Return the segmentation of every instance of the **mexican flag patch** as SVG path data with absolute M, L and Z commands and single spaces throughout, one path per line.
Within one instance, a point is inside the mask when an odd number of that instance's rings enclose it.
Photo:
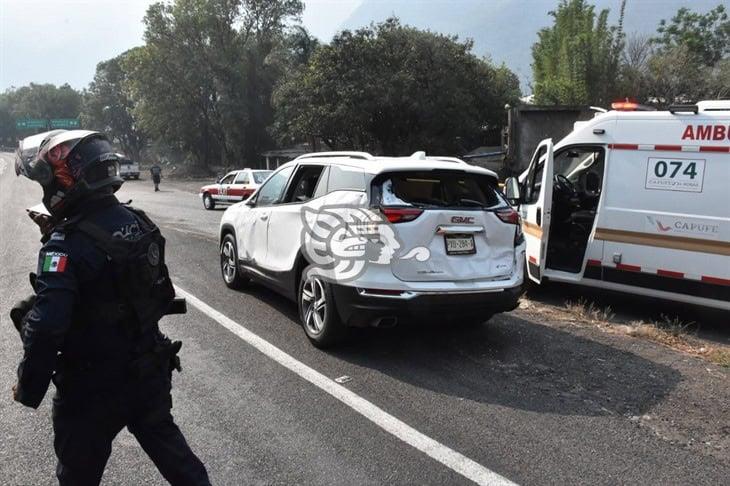
M 46 253 L 43 261 L 42 268 L 42 272 L 51 273 L 61 273 L 65 271 L 67 263 L 67 255 L 63 253 Z

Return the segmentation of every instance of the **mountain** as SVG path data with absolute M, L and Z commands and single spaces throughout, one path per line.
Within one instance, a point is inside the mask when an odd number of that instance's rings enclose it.
M 552 24 L 552 18 L 547 13 L 559 4 L 556 0 L 364 0 L 361 4 L 342 25 L 342 29 L 354 29 L 384 20 L 391 16 L 397 16 L 402 23 L 436 32 L 458 35 L 461 39 L 470 38 L 475 42 L 474 52 L 481 56 L 488 56 L 497 63 L 504 63 L 520 76 L 523 92 L 530 93 L 529 83 L 531 76 L 531 47 L 537 40 L 537 31 Z M 724 2 L 724 0 L 627 0 L 624 29 L 628 36 L 634 33 L 654 35 L 661 19 L 670 19 L 680 7 L 686 7 L 698 12 L 705 12 Z M 621 0 L 595 0 L 590 3 L 596 6 L 596 13 L 605 8 L 611 9 L 610 17 L 612 24 L 617 22 Z

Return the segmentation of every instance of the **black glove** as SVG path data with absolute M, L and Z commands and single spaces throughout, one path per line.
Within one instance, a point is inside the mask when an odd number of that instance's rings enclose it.
M 182 341 L 172 341 L 169 348 L 166 351 L 169 357 L 170 373 L 174 370 L 177 370 L 178 372 L 182 372 L 182 368 L 178 354 L 182 346 Z
M 17 331 L 22 334 L 22 325 L 26 315 L 32 309 L 36 299 L 36 295 L 31 295 L 25 299 L 20 301 L 14 305 L 11 309 L 10 313 L 10 317 Z

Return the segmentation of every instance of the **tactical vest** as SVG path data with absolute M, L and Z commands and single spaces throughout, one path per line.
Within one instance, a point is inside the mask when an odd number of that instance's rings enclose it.
M 108 256 L 113 272 L 115 286 L 119 300 L 115 303 L 102 303 L 109 307 L 109 312 L 116 312 L 117 319 L 122 320 L 130 326 L 129 331 L 133 334 L 141 332 L 154 325 L 169 312 L 170 306 L 175 296 L 175 292 L 165 262 L 165 240 L 157 226 L 140 209 L 124 206 L 137 216 L 142 236 L 133 241 L 116 238 L 100 227 L 84 219 L 77 221 L 72 224 L 74 230 L 80 231 L 90 237 L 96 247 Z

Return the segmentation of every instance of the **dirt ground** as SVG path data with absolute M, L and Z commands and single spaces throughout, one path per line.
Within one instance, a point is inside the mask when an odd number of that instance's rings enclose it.
M 671 392 L 656 402 L 652 409 L 639 414 L 632 413 L 630 403 L 625 403 L 626 415 L 637 427 L 649 429 L 658 436 L 674 444 L 699 451 L 727 461 L 730 454 L 730 320 L 724 312 L 607 292 L 595 291 L 567 285 L 549 284 L 540 288 L 531 288 L 515 313 L 519 317 L 555 329 L 564 330 L 607 345 L 619 352 L 624 351 L 679 372 L 680 376 Z M 598 356 L 587 355 L 582 357 L 585 373 L 592 374 L 611 361 Z M 627 386 L 641 387 L 653 382 L 660 390 L 667 377 L 647 371 L 644 380 L 635 380 Z M 615 413 L 623 406 L 615 403 L 607 409 Z M 650 392 L 638 390 L 634 391 L 638 395 Z M 605 377 L 614 378 L 609 370 Z M 548 386 L 554 380 L 545 380 Z M 570 362 L 575 364 L 575 355 Z

